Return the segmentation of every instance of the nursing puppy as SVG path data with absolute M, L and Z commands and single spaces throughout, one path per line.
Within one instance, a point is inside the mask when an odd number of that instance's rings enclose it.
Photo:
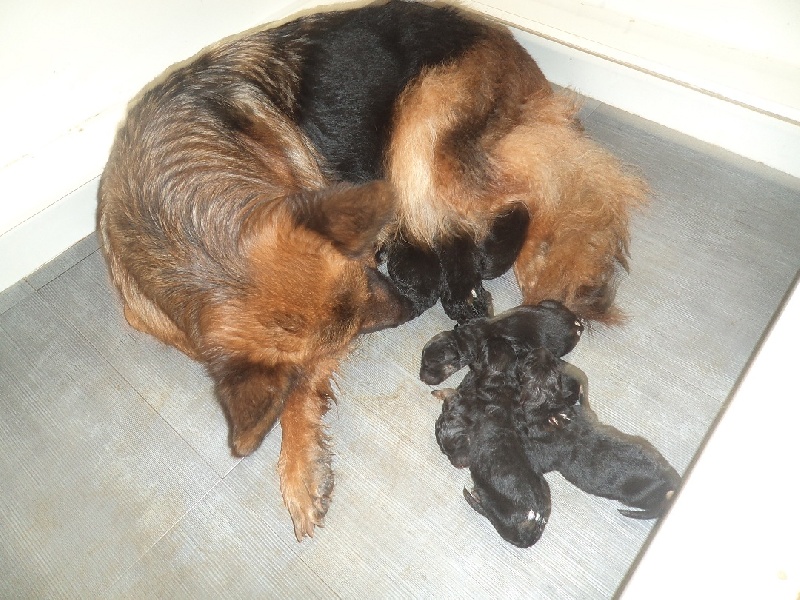
M 536 306 L 518 306 L 492 318 L 476 319 L 451 331 L 441 332 L 429 340 L 423 348 L 420 371 L 420 379 L 430 385 L 437 385 L 477 358 L 482 342 L 492 337 L 501 338 L 513 346 L 517 353 L 541 347 L 547 348 L 556 356 L 561 357 L 571 351 L 579 340 L 583 330 L 582 322 L 568 309 L 557 301 L 545 301 Z
M 523 203 L 531 215 L 526 237 L 514 266 L 525 304 L 535 304 L 546 299 L 558 299 L 583 318 L 615 323 L 621 317 L 613 302 L 619 274 L 627 268 L 630 212 L 646 202 L 646 187 L 641 179 L 627 171 L 618 160 L 586 135 L 577 120 L 578 107 L 571 94 L 554 92 L 533 60 L 506 30 L 487 26 L 464 53 L 449 63 L 438 64 L 406 87 L 394 107 L 391 138 L 386 157 L 386 175 L 399 192 L 401 230 L 406 239 L 434 248 L 466 233 L 478 241 L 486 236 L 495 217 L 512 204 Z
M 491 294 L 484 288 L 482 282 L 498 277 L 511 268 L 524 242 L 530 218 L 526 207 L 518 206 L 507 213 L 496 218 L 487 236 L 476 243 L 470 236 L 458 236 L 433 248 L 420 247 L 398 238 L 389 243 L 386 248 L 388 274 L 401 293 L 411 300 L 416 314 L 421 314 L 440 300 L 445 313 L 461 325 L 472 319 L 493 315 Z
M 571 483 L 585 492 L 618 501 L 637 510 L 619 509 L 623 515 L 638 519 L 658 518 L 665 510 L 680 484 L 679 474 L 645 438 L 625 434 L 610 426 L 600 423 L 585 401 L 581 383 L 565 371 L 566 363 L 541 347 L 518 360 L 517 365 L 519 388 L 518 402 L 514 403 L 513 421 L 519 431 L 528 459 L 535 470 L 542 473 L 558 471 Z
M 503 539 L 519 547 L 529 547 L 539 540 L 545 528 L 551 509 L 549 486 L 541 474 L 532 469 L 527 459 L 512 419 L 512 408 L 518 389 L 514 374 L 516 358 L 512 347 L 501 339 L 493 338 L 481 343 L 481 351 L 457 390 L 447 389 L 433 391 L 434 395 L 443 400 L 442 412 L 436 423 L 436 437 L 442 451 L 456 468 L 469 467 L 474 486 L 472 490 L 464 489 L 464 497 L 474 510 L 489 520 Z

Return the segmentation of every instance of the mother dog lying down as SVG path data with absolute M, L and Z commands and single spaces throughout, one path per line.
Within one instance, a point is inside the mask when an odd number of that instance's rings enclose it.
M 355 335 L 400 324 L 414 316 L 408 301 L 375 269 L 375 246 L 390 238 L 431 246 L 458 235 L 484 236 L 495 217 L 521 204 L 532 213 L 531 227 L 515 268 L 526 300 L 561 299 L 581 316 L 601 319 L 613 314 L 613 275 L 627 248 L 627 209 L 641 200 L 639 182 L 622 174 L 616 162 L 582 135 L 574 120 L 575 108 L 568 99 L 554 95 L 537 66 L 506 30 L 467 17 L 451 9 L 400 1 L 352 10 L 314 15 L 219 43 L 155 83 L 134 102 L 116 138 L 100 185 L 98 219 L 103 249 L 129 325 L 174 346 L 206 366 L 229 421 L 231 450 L 242 457 L 253 452 L 280 417 L 283 437 L 278 468 L 282 492 L 299 540 L 323 523 L 333 486 L 330 451 L 321 419 L 331 402 L 330 378 Z

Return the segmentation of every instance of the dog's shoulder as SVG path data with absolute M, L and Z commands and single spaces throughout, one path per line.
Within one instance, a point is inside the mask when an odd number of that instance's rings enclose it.
M 485 35 L 486 25 L 450 7 L 436 7 L 412 2 L 390 2 L 342 12 L 333 12 L 308 24 L 303 33 L 306 46 L 300 76 L 297 122 L 326 161 L 329 173 L 336 178 L 359 182 L 382 176 L 384 148 L 389 139 L 391 116 L 395 102 L 407 84 L 427 68 L 455 60 Z

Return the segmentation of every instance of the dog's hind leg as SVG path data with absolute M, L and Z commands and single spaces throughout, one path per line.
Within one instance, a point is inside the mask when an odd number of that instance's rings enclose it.
M 316 526 L 322 526 L 329 506 L 334 484 L 329 440 L 322 420 L 333 398 L 330 383 L 334 362 L 329 364 L 319 365 L 314 374 L 295 389 L 288 398 L 281 417 L 282 443 L 278 468 L 283 499 L 292 519 L 296 536 L 299 542 L 306 536 L 312 537 Z
M 197 350 L 186 335 L 161 308 L 146 295 L 137 282 L 127 269 L 110 250 L 111 244 L 103 234 L 104 251 L 109 267 L 109 274 L 113 283 L 117 289 L 122 303 L 124 316 L 129 325 L 139 331 L 155 337 L 164 343 L 175 347 L 195 360 L 200 359 Z
M 141 332 L 154 336 L 165 344 L 172 345 L 191 358 L 197 360 L 199 356 L 187 337 L 166 315 L 150 302 L 145 305 L 140 304 L 137 312 L 131 306 L 123 300 L 123 312 L 126 320 L 131 327 Z M 145 307 L 146 313 L 141 309 Z
M 498 163 L 508 179 L 522 178 L 528 182 L 527 202 L 532 214 L 526 238 L 515 263 L 515 271 L 525 304 L 535 304 L 548 299 L 560 301 L 580 317 L 612 324 L 621 321 L 623 316 L 613 303 L 620 275 L 626 270 L 629 238 L 629 223 L 632 213 L 647 203 L 647 186 L 637 173 L 573 125 L 578 106 L 570 94 L 557 94 L 529 104 L 523 123 L 511 131 L 498 145 Z

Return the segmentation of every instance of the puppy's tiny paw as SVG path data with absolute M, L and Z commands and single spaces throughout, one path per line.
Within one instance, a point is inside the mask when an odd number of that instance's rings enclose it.
M 538 523 L 546 523 L 546 518 L 539 512 L 534 510 L 530 510 L 527 515 L 527 520 L 532 521 Z
M 564 427 L 571 419 L 569 415 L 565 413 L 552 414 L 548 419 L 548 423 L 554 427 L 559 429 Z

